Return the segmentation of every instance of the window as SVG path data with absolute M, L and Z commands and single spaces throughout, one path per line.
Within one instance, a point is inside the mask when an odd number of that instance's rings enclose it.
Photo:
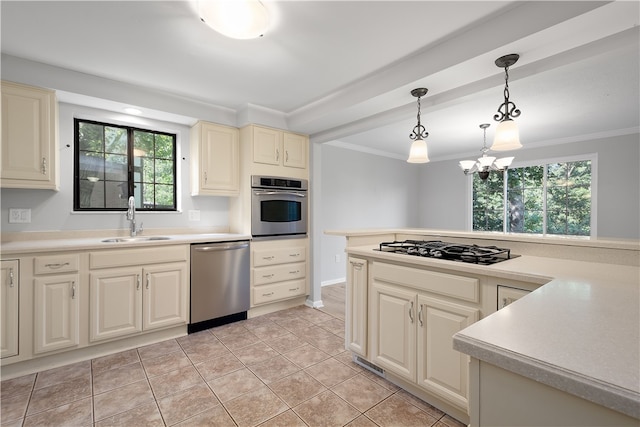
M 592 231 L 591 221 L 592 217 L 592 159 L 558 162 L 509 169 L 506 174 L 492 172 L 487 180 L 483 182 L 475 173 L 473 178 L 472 229 L 479 231 L 500 231 L 514 233 L 544 234 L 578 236 L 590 236 Z
M 172 134 L 86 120 L 75 119 L 74 210 L 79 211 L 104 211 L 127 210 L 128 198 L 134 196 L 136 209 L 151 211 L 176 211 L 176 135 Z

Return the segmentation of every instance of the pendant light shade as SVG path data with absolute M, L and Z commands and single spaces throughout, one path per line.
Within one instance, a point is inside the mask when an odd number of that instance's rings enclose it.
M 518 149 L 522 147 L 519 136 L 519 130 L 516 122 L 512 120 L 504 120 L 497 125 L 493 143 L 490 150 L 497 151 L 505 151 Z
M 504 101 L 499 107 L 497 114 L 494 115 L 494 120 L 499 121 L 495 134 L 493 143 L 490 149 L 496 151 L 505 151 L 518 149 L 522 147 L 520 140 L 518 127 L 512 118 L 520 116 L 521 112 L 514 103 L 509 100 L 510 95 L 508 82 L 509 76 L 508 71 L 510 66 L 516 63 L 519 58 L 519 54 L 510 54 L 498 58 L 495 62 L 496 66 L 505 69 L 505 76 Z
M 263 36 L 269 25 L 269 17 L 265 7 L 259 0 L 199 0 L 199 12 L 201 20 L 210 27 L 221 34 L 228 37 L 238 39 L 250 39 Z
M 416 88 L 411 91 L 412 96 L 416 97 L 418 106 L 417 119 L 417 123 L 409 137 L 414 141 L 411 146 L 409 157 L 407 160 L 408 163 L 425 163 L 429 162 L 427 146 L 425 139 L 429 136 L 429 134 L 421 123 L 421 119 L 420 98 L 428 93 L 428 89 L 424 88 Z
M 420 139 L 413 142 L 411 146 L 409 157 L 407 160 L 408 163 L 425 163 L 429 162 L 428 154 L 427 145 L 425 141 Z

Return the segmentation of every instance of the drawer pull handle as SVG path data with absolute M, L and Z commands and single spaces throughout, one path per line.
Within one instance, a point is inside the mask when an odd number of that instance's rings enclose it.
M 279 149 L 276 149 L 276 161 L 279 161 Z
M 300 253 L 294 253 L 296 254 L 291 254 L 288 256 L 293 257 L 299 257 L 300 255 Z
M 42 174 L 45 175 L 47 174 L 47 162 L 46 157 L 43 157 L 42 160 Z
M 266 279 L 268 279 L 274 277 L 274 274 L 269 274 L 261 276 Z
M 75 281 L 72 281 L 71 292 L 71 298 L 74 299 L 75 299 L 75 292 L 76 290 Z
M 139 290 L 140 288 L 140 276 L 138 273 L 136 276 L 137 286 L 136 284 L 136 289 Z
M 291 292 L 299 290 L 299 287 L 295 287 L 297 288 L 290 288 L 289 291 L 293 291 Z
M 413 322 L 414 324 L 414 316 L 413 314 L 414 304 L 412 300 L 409 311 L 409 316 L 412 324 Z
M 204 175 L 204 182 L 206 186 L 208 178 L 207 176 L 207 172 L 205 170 Z
M 14 287 L 14 275 L 13 268 L 10 268 L 9 271 L 9 285 L 10 287 Z
M 421 327 L 423 326 L 422 313 L 423 308 L 423 304 L 420 304 L 420 307 L 418 313 L 418 320 Z
M 70 265 L 69 261 L 64 263 L 53 263 L 45 264 L 45 267 L 53 269 L 58 269 L 64 266 Z
M 289 274 L 298 274 L 299 272 L 299 270 L 294 270 L 296 271 L 289 271 Z
M 363 262 L 350 261 L 350 264 L 357 270 L 361 270 L 364 264 Z
M 274 259 L 274 256 L 265 256 L 261 258 L 264 260 L 265 260 L 269 261 Z
M 261 294 L 265 297 L 268 297 L 273 295 L 275 293 L 273 292 L 269 292 L 271 293 Z

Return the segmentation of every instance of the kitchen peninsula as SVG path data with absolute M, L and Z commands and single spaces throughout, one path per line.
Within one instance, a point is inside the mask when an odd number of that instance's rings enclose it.
M 382 229 L 370 230 L 326 231 L 328 235 L 346 236 L 349 261 L 347 274 L 346 345 L 362 363 L 374 366 L 389 379 L 462 421 L 474 425 L 637 425 L 640 418 L 640 244 L 636 241 L 555 238 L 433 230 Z M 500 246 L 519 256 L 491 265 L 482 265 L 380 251 L 380 243 L 407 240 L 444 240 L 456 243 Z M 523 290 L 524 297 L 499 311 L 498 289 L 502 286 Z M 398 348 L 390 351 L 391 342 Z

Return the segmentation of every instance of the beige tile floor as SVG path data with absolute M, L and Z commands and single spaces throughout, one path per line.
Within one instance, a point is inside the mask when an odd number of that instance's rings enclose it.
M 385 380 L 353 363 L 350 354 L 344 350 L 344 319 L 316 309 L 297 307 L 155 344 L 2 382 L 0 396 L 2 426 L 263 426 L 415 426 L 458 427 L 462 424 Z

